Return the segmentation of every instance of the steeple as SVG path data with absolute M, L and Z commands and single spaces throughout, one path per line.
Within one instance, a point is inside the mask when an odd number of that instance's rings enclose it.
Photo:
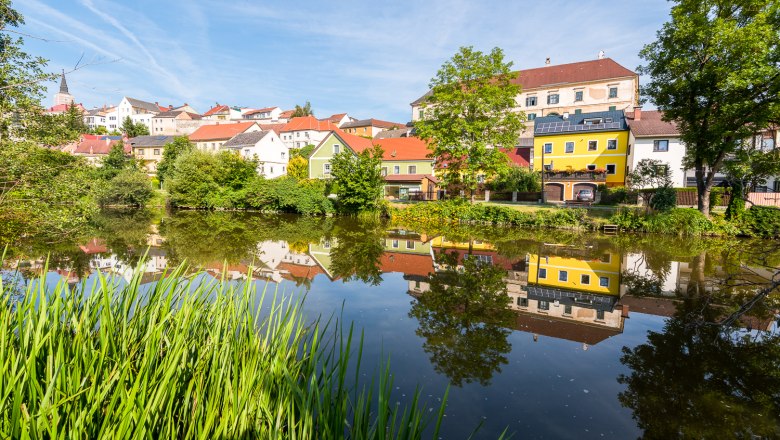
M 64 69 L 62 70 L 61 79 L 59 93 L 65 94 L 69 94 L 67 83 L 66 81 Z

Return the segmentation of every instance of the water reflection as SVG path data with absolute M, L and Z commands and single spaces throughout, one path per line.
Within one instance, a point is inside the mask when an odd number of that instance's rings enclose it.
M 288 283 L 315 296 L 348 283 L 350 291 L 403 306 L 404 322 L 384 322 L 381 309 L 363 324 L 366 332 L 396 332 L 392 325 L 408 326 L 415 337 L 395 343 L 396 350 L 421 350 L 422 357 L 412 361 L 412 371 L 426 365 L 457 388 L 482 387 L 482 393 L 497 392 L 492 387 L 506 372 L 518 377 L 519 350 L 535 353 L 526 343 L 552 351 L 547 355 L 568 363 L 560 344 L 567 343 L 579 353 L 596 347 L 620 348 L 633 317 L 655 319 L 650 334 L 633 335 L 623 353 L 612 357 L 623 369 L 605 373 L 622 387 L 603 399 L 630 409 L 638 427 L 649 437 L 717 437 L 720 432 L 777 437 L 777 416 L 780 412 L 780 352 L 776 322 L 780 305 L 772 282 L 780 259 L 778 250 L 764 244 L 635 236 L 595 237 L 568 233 L 460 228 L 445 235 L 430 236 L 377 221 L 256 215 L 241 213 L 119 211 L 103 213 L 91 231 L 73 243 L 42 243 L 32 240 L 14 245 L 9 249 L 2 280 L 23 287 L 25 280 L 45 271 L 74 285 L 98 272 L 128 279 L 135 269 L 144 272 L 143 282 L 153 282 L 167 270 L 181 263 L 207 271 L 209 279 L 248 280 Z M 318 311 L 327 315 L 339 307 L 340 303 Z M 506 400 L 505 409 L 522 404 Z M 369 296 L 378 288 L 382 297 Z

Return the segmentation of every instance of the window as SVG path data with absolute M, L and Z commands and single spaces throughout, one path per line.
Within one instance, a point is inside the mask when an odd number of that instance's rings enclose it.
M 517 300 L 517 305 L 521 307 L 528 307 L 528 299 L 523 297 L 518 297 Z
M 382 177 L 387 176 L 388 170 L 388 168 L 386 167 L 382 167 L 381 170 L 381 175 L 384 176 Z
M 527 115 L 527 119 L 528 121 L 532 121 L 536 119 L 536 114 L 534 113 L 528 113 Z
M 596 167 L 596 165 L 594 164 L 589 164 L 585 166 L 588 171 L 595 171 Z
M 333 147 L 333 154 L 338 154 L 340 151 L 340 145 L 338 144 L 334 144 Z
M 212 150 L 216 149 L 216 144 L 212 142 L 211 144 Z
M 609 287 L 610 282 L 608 277 L 599 277 L 599 285 L 602 287 Z
M 260 166 L 259 172 L 261 173 L 259 174 L 265 174 L 265 170 L 264 166 Z
M 538 300 L 538 309 L 541 310 L 549 310 L 549 302 L 540 300 L 539 302 Z
M 325 240 L 323 243 L 323 248 L 329 249 L 330 247 L 331 249 L 331 242 L 329 240 Z
M 155 149 L 154 148 L 153 153 L 155 156 L 159 156 L 160 154 L 160 149 Z
M 538 278 L 542 279 L 546 279 L 547 277 L 547 269 L 545 268 L 541 268 L 539 269 Z
M 668 150 L 668 145 L 669 141 L 667 140 L 654 140 L 653 145 L 653 151 L 656 152 L 667 152 Z
M 582 274 L 581 277 L 581 284 L 588 285 L 590 284 L 590 275 L 586 274 Z
M 398 248 L 399 246 L 399 240 L 396 239 L 392 241 L 392 247 L 394 248 Z
M 484 183 L 485 181 L 485 175 L 483 174 L 478 174 L 477 177 L 477 182 L 480 183 Z
M 598 141 L 596 140 L 590 140 L 592 141 L 588 141 L 588 151 L 596 151 L 598 148 Z
M 552 164 L 544 164 L 543 167 L 545 171 L 552 171 Z
M 393 168 L 394 172 L 395 175 L 400 174 L 400 167 L 399 165 L 395 165 Z
M 532 107 L 537 105 L 537 97 L 535 96 L 530 96 L 526 98 L 526 107 Z
M 602 118 L 588 118 L 583 120 L 583 124 L 586 125 L 593 125 L 602 124 L 603 122 Z
M 575 102 L 578 102 L 583 101 L 583 92 L 582 90 L 578 90 L 576 91 L 575 92 Z
M 582 113 L 582 109 L 575 109 L 574 114 L 580 114 Z
M 618 96 L 618 88 L 616 87 L 610 87 L 609 90 L 609 98 L 617 98 Z
M 282 173 L 286 173 L 286 167 L 284 166 L 282 166 Z
M 571 315 L 572 313 L 572 306 L 569 304 L 568 304 L 564 306 L 564 314 L 567 315 Z
M 406 243 L 406 249 L 413 249 L 415 248 L 414 241 L 410 240 L 407 240 Z
M 296 137 L 300 137 L 300 132 L 296 132 Z
M 561 270 L 560 272 L 559 270 L 559 278 L 558 280 L 562 282 L 567 282 L 568 280 L 568 272 L 566 271 Z
M 415 281 L 414 287 L 415 285 L 415 290 L 419 290 L 421 286 L 421 285 L 420 281 Z
M 273 166 L 271 166 L 270 169 L 270 173 L 273 174 L 274 172 Z
M 331 164 L 329 163 L 325 163 L 324 166 L 324 174 L 326 175 L 330 175 L 331 169 Z
M 142 149 L 138 149 L 137 152 L 138 155 L 143 156 L 144 154 L 144 150 Z
M 281 152 L 281 158 L 284 159 L 285 159 L 285 152 Z
M 597 310 L 596 320 L 604 320 L 605 314 L 604 310 Z
M 415 165 L 412 165 L 408 166 L 408 174 L 416 174 L 416 167 Z
M 553 144 L 551 143 L 545 143 L 543 147 L 544 149 L 544 153 L 547 154 L 551 154 L 552 152 Z
M 555 93 L 551 94 L 548 94 L 547 99 L 547 104 L 558 104 L 559 102 L 559 94 Z
M 606 170 L 608 175 L 615 175 L 616 173 L 616 165 L 614 164 L 610 164 L 606 165 Z
M 574 153 L 574 142 L 566 142 L 565 147 L 565 153 Z
M 607 142 L 607 150 L 617 150 L 617 140 L 615 139 L 609 139 Z
M 610 106 L 609 109 L 609 111 L 616 111 L 616 106 Z
M 245 149 L 244 152 L 245 156 L 249 156 L 250 155 L 250 151 L 252 150 L 248 149 Z
M 424 117 L 424 111 L 423 109 L 419 109 L 418 112 L 418 117 L 419 119 L 423 119 Z

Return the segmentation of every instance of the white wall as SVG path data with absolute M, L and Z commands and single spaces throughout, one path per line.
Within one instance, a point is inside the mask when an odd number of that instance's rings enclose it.
M 681 143 L 679 138 L 670 137 L 637 138 L 630 132 L 629 139 L 630 151 L 627 162 L 629 168 L 629 172 L 633 171 L 639 162 L 644 159 L 658 160 L 669 165 L 672 179 L 672 185 L 675 187 L 685 187 L 685 170 L 682 162 L 685 155 L 685 145 Z M 658 151 L 654 151 L 654 140 L 668 140 L 669 146 L 668 151 L 664 152 Z
M 283 132 L 281 134 L 282 141 L 289 148 L 301 148 L 311 144 L 316 146 L 325 138 L 330 131 L 304 130 L 299 131 Z
M 276 133 L 270 130 L 258 143 L 253 146 L 242 146 L 240 149 L 241 156 L 248 158 L 256 157 L 259 161 L 258 174 L 262 175 L 267 178 L 276 178 L 287 174 L 287 164 L 289 160 L 289 150 Z

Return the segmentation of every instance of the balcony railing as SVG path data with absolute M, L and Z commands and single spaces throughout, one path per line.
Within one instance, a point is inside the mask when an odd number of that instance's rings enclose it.
M 545 171 L 545 180 L 581 180 L 602 182 L 606 181 L 607 173 L 606 171 L 589 171 L 585 172 L 581 171 Z

